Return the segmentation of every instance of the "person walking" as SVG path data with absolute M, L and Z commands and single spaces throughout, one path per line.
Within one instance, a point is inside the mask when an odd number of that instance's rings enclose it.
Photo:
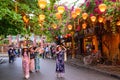
M 29 64 L 30 68 L 30 72 L 34 72 L 35 68 L 35 60 L 34 62 L 35 56 L 33 47 L 30 47 L 29 51 L 30 49 L 30 66 Z
M 29 67 L 30 55 L 28 49 L 29 48 L 23 48 L 22 53 L 22 66 L 24 74 L 25 79 L 28 79 L 30 76 L 29 71 Z
M 8 50 L 9 62 L 10 64 L 12 62 L 13 64 L 15 55 L 12 47 Z
M 42 47 L 39 46 L 38 48 L 34 48 L 35 52 L 35 71 L 38 72 L 40 71 L 40 54 L 44 54 L 42 53 L 44 52 Z
M 63 77 L 63 75 L 65 72 L 64 59 L 64 54 L 66 50 L 66 48 L 64 46 L 58 45 L 56 49 L 56 69 L 57 77 Z
M 46 58 L 50 58 L 49 55 L 49 46 L 47 45 L 45 49 L 45 56 Z

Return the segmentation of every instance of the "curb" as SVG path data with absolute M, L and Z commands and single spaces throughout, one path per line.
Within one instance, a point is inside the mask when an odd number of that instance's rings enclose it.
M 101 70 L 102 69 L 98 69 L 92 66 L 91 68 L 91 66 L 87 66 L 83 64 L 84 65 L 78 64 L 74 63 L 76 62 L 72 62 L 68 61 L 70 62 L 66 62 L 66 64 L 79 68 L 83 68 L 91 70 L 93 70 L 102 74 L 103 74 L 116 78 L 120 79 L 120 75 L 118 74 L 113 73 Z

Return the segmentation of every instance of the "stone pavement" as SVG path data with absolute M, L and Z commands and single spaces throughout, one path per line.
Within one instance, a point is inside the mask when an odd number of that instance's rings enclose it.
M 86 65 L 79 59 L 71 59 L 66 62 L 66 63 L 70 65 L 74 66 L 78 68 L 84 68 L 96 71 L 100 73 L 108 75 L 116 78 L 120 79 L 120 66 L 110 66 L 109 64 L 109 66 L 101 64 L 95 65 Z

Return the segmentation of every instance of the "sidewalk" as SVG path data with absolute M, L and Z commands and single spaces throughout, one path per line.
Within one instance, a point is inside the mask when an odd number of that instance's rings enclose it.
M 3 53 L 0 52 L 0 57 L 8 57 L 8 56 L 7 52 Z
M 70 65 L 74 66 L 78 68 L 84 68 L 96 71 L 103 74 L 108 75 L 113 77 L 118 78 L 120 79 L 120 66 L 109 66 L 101 64 L 96 65 L 94 66 L 82 64 L 84 63 L 79 59 L 71 59 L 66 62 L 66 63 Z

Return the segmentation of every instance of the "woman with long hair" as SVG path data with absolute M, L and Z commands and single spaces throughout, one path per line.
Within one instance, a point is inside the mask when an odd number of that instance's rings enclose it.
M 56 49 L 56 69 L 57 77 L 63 77 L 63 75 L 65 72 L 64 59 L 64 54 L 66 50 L 66 48 L 64 46 L 58 45 Z
M 30 76 L 29 71 L 29 65 L 30 57 L 29 53 L 28 48 L 23 48 L 22 55 L 22 66 L 24 74 L 24 76 L 27 80 Z

